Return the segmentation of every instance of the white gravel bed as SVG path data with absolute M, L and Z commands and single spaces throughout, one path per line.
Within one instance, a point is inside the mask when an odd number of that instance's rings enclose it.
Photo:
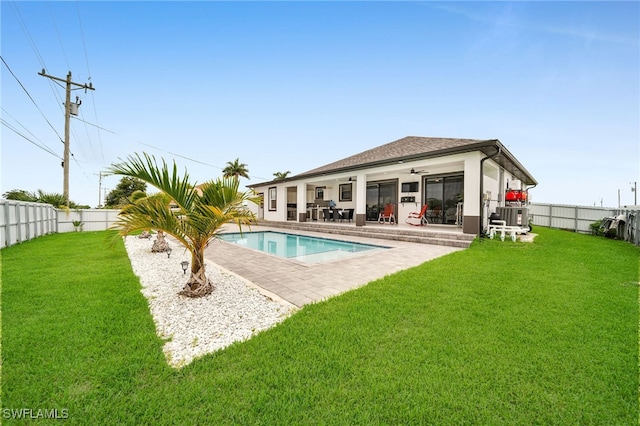
M 283 300 L 263 294 L 245 280 L 222 269 L 213 263 L 206 261 L 206 274 L 214 285 L 213 294 L 200 298 L 189 298 L 177 294 L 188 280 L 189 269 L 184 275 L 180 262 L 184 260 L 191 261 L 190 254 L 182 248 L 170 243 L 173 250 L 169 259 L 166 253 L 151 253 L 153 240 L 143 239 L 128 235 L 125 239 L 125 245 L 135 274 L 140 278 L 142 294 L 147 298 L 156 327 L 157 334 L 163 339 L 168 339 L 163 348 L 167 361 L 171 366 L 179 368 L 188 364 L 198 357 L 221 349 L 235 342 L 251 338 L 254 334 L 271 327 L 283 320 L 295 310 L 295 306 Z

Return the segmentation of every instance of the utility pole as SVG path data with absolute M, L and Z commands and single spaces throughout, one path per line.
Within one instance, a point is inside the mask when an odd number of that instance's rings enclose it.
M 111 175 L 111 173 L 104 172 L 100 171 L 97 175 L 99 176 L 99 197 L 98 208 L 102 208 L 102 178 Z M 106 201 L 106 187 L 105 189 L 105 203 Z
M 101 208 L 101 190 L 102 176 L 102 172 L 99 172 L 99 197 L 98 208 Z
M 72 74 L 70 70 L 65 79 L 56 77 L 46 74 L 44 67 L 42 72 L 37 74 L 55 81 L 66 83 L 65 112 L 65 138 L 64 143 L 63 168 L 63 194 L 67 207 L 69 206 L 69 140 L 70 116 L 72 112 L 71 94 L 72 86 L 77 86 L 78 89 L 82 89 L 89 90 L 95 90 L 90 81 L 89 85 L 76 83 L 71 81 Z M 77 115 L 77 109 L 81 103 L 74 103 L 75 109 L 74 115 Z
M 634 192 L 634 206 L 637 206 L 637 182 L 633 182 L 633 187 L 631 187 L 631 191 Z M 631 182 L 630 183 L 631 185 Z
M 621 205 L 620 202 L 620 195 L 621 191 L 622 190 L 618 189 L 618 207 L 619 209 Z
M 102 179 L 103 175 L 101 171 L 98 173 L 99 179 L 99 189 L 98 193 L 99 197 L 98 202 L 98 206 L 96 207 L 100 208 L 102 207 L 101 203 L 102 189 L 101 185 L 102 183 Z

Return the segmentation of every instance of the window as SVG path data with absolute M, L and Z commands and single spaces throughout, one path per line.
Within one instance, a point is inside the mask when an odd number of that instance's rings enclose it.
M 455 224 L 457 220 L 456 212 L 458 203 L 462 202 L 463 198 L 464 180 L 464 175 L 449 175 L 447 176 L 436 176 L 425 179 L 425 192 L 424 196 L 425 202 L 428 206 L 427 217 L 430 223 L 447 224 Z
M 401 188 L 401 192 L 406 193 L 418 192 L 419 184 L 419 182 L 403 182 Z
M 277 187 L 270 187 L 268 191 L 269 197 L 269 202 L 268 207 L 269 205 L 269 211 L 276 211 L 277 209 Z
M 325 188 L 324 186 L 322 187 L 316 187 L 315 190 L 315 199 L 318 200 L 324 200 L 324 192 Z
M 339 189 L 339 201 L 352 201 L 352 185 L 353 184 L 350 183 L 346 184 L 340 184 Z

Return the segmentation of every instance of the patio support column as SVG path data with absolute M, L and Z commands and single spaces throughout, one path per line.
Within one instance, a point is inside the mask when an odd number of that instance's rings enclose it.
M 355 220 L 356 226 L 365 226 L 366 222 L 366 176 L 363 172 L 357 175 L 356 182 L 355 200 L 356 200 L 355 216 Z
M 480 170 L 480 155 L 473 153 L 472 157 L 467 157 L 464 162 L 464 199 L 463 222 L 463 233 L 474 234 L 478 233 L 480 217 L 480 205 L 478 200 L 480 199 L 480 182 L 479 178 Z
M 296 208 L 298 220 L 300 222 L 306 222 L 307 218 L 307 191 L 306 186 L 307 186 L 305 182 L 301 182 L 297 184 L 297 199 L 296 197 L 297 208 Z

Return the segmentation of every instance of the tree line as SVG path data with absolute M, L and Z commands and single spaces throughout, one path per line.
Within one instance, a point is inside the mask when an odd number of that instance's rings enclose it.
M 98 206 L 98 208 L 112 209 L 119 209 L 132 203 L 140 193 L 146 193 L 147 189 L 147 184 L 143 181 L 134 177 L 124 176 L 120 180 L 116 187 L 105 196 L 104 206 Z M 62 193 L 48 193 L 40 189 L 34 192 L 21 189 L 14 189 L 4 193 L 2 196 L 5 199 L 50 204 L 56 207 L 66 208 L 66 201 Z M 226 165 L 222 170 L 223 176 L 225 178 L 233 177 L 237 179 L 241 177 L 249 179 L 249 170 L 247 165 L 237 158 L 233 161 L 228 161 Z M 88 205 L 83 205 L 70 200 L 67 208 L 78 209 L 87 209 L 92 208 Z M 291 171 L 273 173 L 274 180 L 282 180 L 286 179 Z

